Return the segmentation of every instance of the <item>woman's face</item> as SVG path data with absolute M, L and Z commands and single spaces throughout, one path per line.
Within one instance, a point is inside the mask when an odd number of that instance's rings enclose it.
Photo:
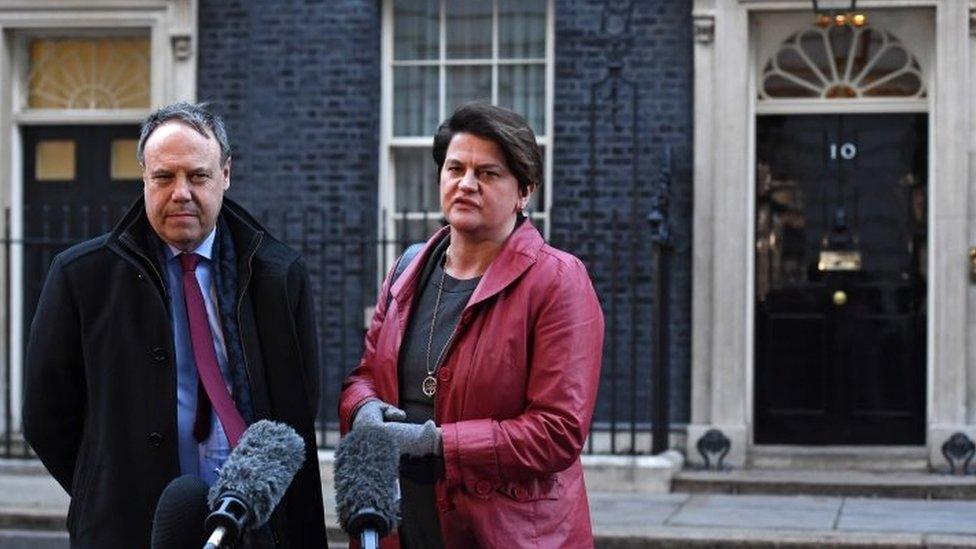
M 444 163 L 440 173 L 440 194 L 442 214 L 454 230 L 479 239 L 503 240 L 511 231 L 514 226 L 516 215 L 526 204 L 528 197 L 520 194 L 518 181 L 508 168 L 502 149 L 495 141 L 467 133 L 459 133 L 454 135 L 447 149 Z

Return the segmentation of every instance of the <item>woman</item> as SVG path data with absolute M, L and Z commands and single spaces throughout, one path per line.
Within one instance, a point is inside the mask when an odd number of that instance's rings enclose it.
M 448 225 L 433 235 L 394 283 L 387 276 L 366 339 L 366 350 L 359 366 L 345 380 L 339 406 L 344 431 L 370 424 L 388 430 L 399 443 L 401 458 L 402 521 L 398 540 L 405 548 L 542 547 L 560 548 L 593 547 L 588 506 L 579 455 L 587 435 L 598 385 L 604 327 L 601 309 L 583 264 L 576 257 L 548 246 L 522 212 L 542 178 L 542 159 L 534 134 L 523 118 L 511 111 L 478 102 L 460 107 L 437 131 L 432 152 L 439 171 L 441 208 Z M 383 546 L 397 547 L 396 538 Z

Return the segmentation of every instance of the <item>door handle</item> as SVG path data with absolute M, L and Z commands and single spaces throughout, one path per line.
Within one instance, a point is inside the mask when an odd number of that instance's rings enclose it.
M 848 296 L 846 292 L 842 290 L 838 290 L 833 293 L 832 298 L 833 304 L 838 307 L 842 307 L 846 304 L 848 300 Z

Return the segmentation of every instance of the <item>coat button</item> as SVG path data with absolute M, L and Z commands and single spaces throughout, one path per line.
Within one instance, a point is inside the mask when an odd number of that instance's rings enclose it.
M 475 490 L 477 494 L 483 496 L 488 495 L 491 491 L 492 487 L 490 482 L 486 480 L 481 480 L 476 483 Z
M 161 347 L 156 347 L 152 349 L 151 354 L 152 359 L 156 362 L 164 362 L 167 358 L 167 354 L 165 349 Z
M 151 446 L 155 448 L 159 448 L 162 445 L 164 438 L 160 433 L 155 432 L 148 435 L 148 441 Z
M 450 369 L 441 369 L 438 373 L 438 381 L 446 383 L 450 381 L 452 376 L 452 373 Z

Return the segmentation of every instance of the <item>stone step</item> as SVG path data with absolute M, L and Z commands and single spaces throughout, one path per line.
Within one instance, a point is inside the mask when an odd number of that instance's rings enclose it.
M 676 474 L 672 482 L 672 491 L 682 493 L 706 493 L 844 496 L 925 499 L 976 499 L 976 476 L 964 476 L 918 472 L 891 472 L 764 469 L 745 469 L 741 470 L 719 471 L 684 470 Z
M 777 469 L 800 470 L 839 471 L 853 470 L 862 471 L 927 472 L 929 468 L 927 451 L 925 447 L 915 446 L 889 446 L 885 447 L 871 446 L 796 446 L 758 445 L 750 449 L 747 468 L 756 469 Z

